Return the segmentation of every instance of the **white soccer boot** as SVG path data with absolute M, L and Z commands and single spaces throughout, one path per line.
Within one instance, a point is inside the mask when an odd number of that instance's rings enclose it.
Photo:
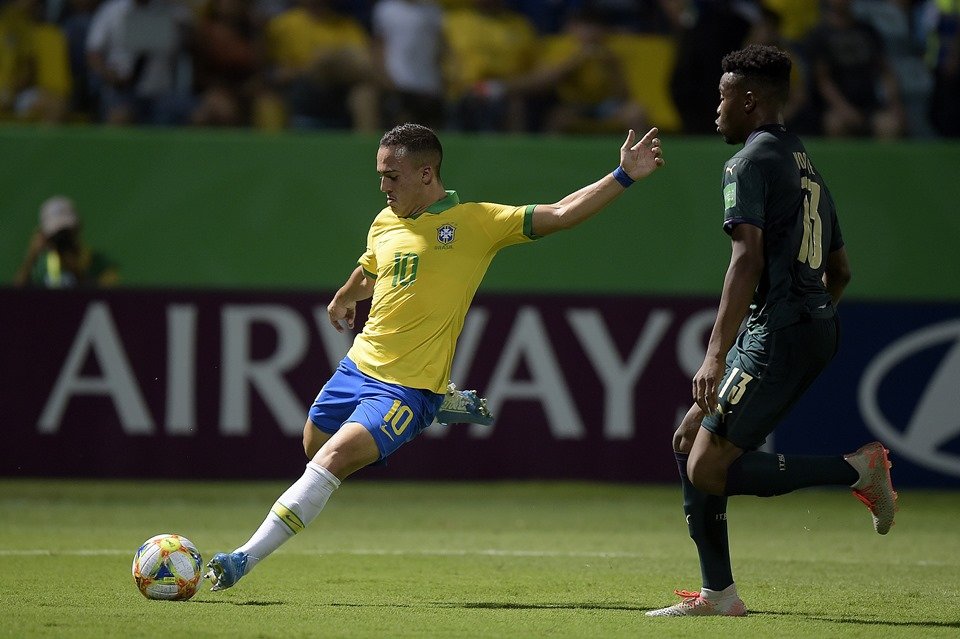
M 855 452 L 844 456 L 844 459 L 856 469 L 859 475 L 858 481 L 851 486 L 854 496 L 867 506 L 872 515 L 875 531 L 881 535 L 886 534 L 894 523 L 895 512 L 897 511 L 897 494 L 893 488 L 890 472 L 891 464 L 888 457 L 889 451 L 879 442 L 873 442 L 863 446 Z
M 647 611 L 645 616 L 658 617 L 697 616 L 747 616 L 747 610 L 745 604 L 734 591 L 732 595 L 707 599 L 701 592 L 693 592 L 685 590 L 677 590 L 673 593 L 682 598 L 681 602 L 668 607 Z

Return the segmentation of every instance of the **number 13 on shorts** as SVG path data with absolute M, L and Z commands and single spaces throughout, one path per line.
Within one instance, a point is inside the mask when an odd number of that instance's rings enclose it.
M 732 367 L 718 394 L 718 399 L 723 399 L 725 395 L 729 404 L 734 405 L 738 403 L 744 394 L 747 385 L 755 378 L 742 370 L 738 367 Z

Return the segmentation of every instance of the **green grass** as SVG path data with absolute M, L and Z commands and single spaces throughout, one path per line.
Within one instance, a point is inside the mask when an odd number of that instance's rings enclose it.
M 845 491 L 807 491 L 769 500 L 739 497 L 730 500 L 731 542 L 738 587 L 752 614 L 746 618 L 649 619 L 642 612 L 674 602 L 673 588 L 698 588 L 699 576 L 693 545 L 687 536 L 676 487 L 567 483 L 404 483 L 347 481 L 309 528 L 268 559 L 235 588 L 218 594 L 204 590 L 187 603 L 147 601 L 138 593 L 129 571 L 132 556 L 139 543 L 158 532 L 179 532 L 193 540 L 205 557 L 244 542 L 285 486 L 283 482 L 187 483 L 0 480 L 0 637 L 368 637 L 382 639 L 393 637 L 956 637 L 960 631 L 960 493 L 903 491 L 897 525 L 886 538 L 872 532 L 867 511 Z

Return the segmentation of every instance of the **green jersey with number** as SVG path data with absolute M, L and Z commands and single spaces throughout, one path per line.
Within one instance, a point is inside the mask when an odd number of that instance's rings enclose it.
M 414 217 L 400 218 L 388 208 L 381 210 L 369 230 L 366 250 L 358 262 L 367 276 L 376 278 L 369 318 L 347 354 L 362 372 L 382 381 L 444 393 L 449 381 L 454 349 L 472 299 L 494 255 L 503 247 L 536 239 L 532 229 L 533 206 L 514 206 L 486 203 L 460 202 L 456 192 L 448 191 L 448 196 Z
M 751 224 L 763 230 L 764 268 L 755 293 L 747 326 L 751 332 L 775 330 L 810 317 L 830 317 L 834 312 L 829 294 L 822 281 L 827 254 L 842 247 L 843 241 L 833 200 L 822 177 L 815 168 L 799 138 L 778 125 L 769 125 L 752 132 L 741 150 L 726 162 L 723 173 L 724 229 L 728 234 L 739 224 Z

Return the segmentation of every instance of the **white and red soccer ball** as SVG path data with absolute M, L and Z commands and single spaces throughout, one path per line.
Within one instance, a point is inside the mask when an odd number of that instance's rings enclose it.
M 203 565 L 201 555 L 192 542 L 182 535 L 166 533 L 154 536 L 144 542 L 135 553 L 132 566 L 132 574 L 139 590 L 147 599 L 166 600 L 187 600 L 197 592 L 202 575 Z

